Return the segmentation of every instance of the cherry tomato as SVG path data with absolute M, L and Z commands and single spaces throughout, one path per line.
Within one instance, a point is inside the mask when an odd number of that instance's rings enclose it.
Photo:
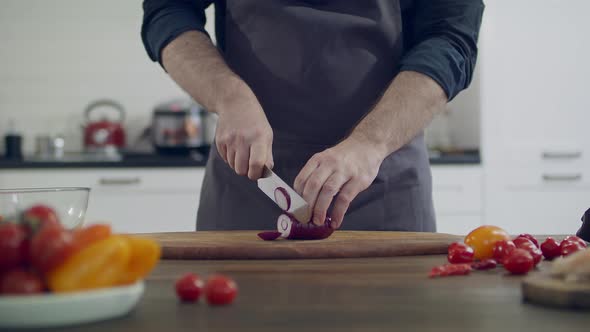
M 504 266 L 506 270 L 513 274 L 525 274 L 529 272 L 534 266 L 534 260 L 532 256 L 528 251 L 524 249 L 516 248 L 504 259 Z
M 36 274 L 21 268 L 17 268 L 4 273 L 0 280 L 0 293 L 14 295 L 19 295 L 41 293 L 44 289 L 43 283 L 40 277 Z
M 214 275 L 209 277 L 205 286 L 205 292 L 207 300 L 210 305 L 224 305 L 231 304 L 237 295 L 238 290 L 235 282 L 231 279 L 225 276 L 221 275 Z
M 60 224 L 59 219 L 55 210 L 48 206 L 40 204 L 37 204 L 25 210 L 22 216 L 24 222 L 32 233 L 36 233 L 42 228 L 46 226 L 55 226 Z
M 76 251 L 77 251 L 97 241 L 105 239 L 112 234 L 111 226 L 107 224 L 94 224 L 83 228 L 77 229 L 73 232 L 73 245 Z
M 526 238 L 532 242 L 537 248 L 539 248 L 539 244 L 537 239 L 532 235 L 527 233 L 522 233 L 524 234 L 521 234 L 516 238 L 521 237 Z
M 571 235 L 566 237 L 565 237 L 563 241 L 562 242 L 566 241 L 567 242 L 573 242 L 577 243 L 584 248 L 588 247 L 587 246 L 586 242 L 580 238 L 576 236 Z
M 27 235 L 26 230 L 21 226 L 14 223 L 2 223 L 0 226 L 0 270 L 5 270 L 16 267 L 25 263 L 27 259 L 28 242 L 26 237 Z
M 46 226 L 41 229 L 33 238 L 31 242 L 30 253 L 30 259 L 34 266 L 40 272 L 45 273 L 50 271 L 68 258 L 75 250 L 73 237 L 71 232 L 60 226 Z
M 522 237 L 519 237 L 514 240 L 517 248 L 524 249 L 528 251 L 531 255 L 533 258 L 535 267 L 540 261 L 541 261 L 543 256 L 541 250 L 536 246 L 535 246 L 533 242 L 526 238 Z
M 448 248 L 448 255 L 447 257 L 449 262 L 455 264 L 464 263 L 468 263 L 473 261 L 474 253 L 473 249 L 465 244 L 460 242 L 456 242 L 451 244 Z
M 565 257 L 566 256 L 570 255 L 575 252 L 582 250 L 586 249 L 585 248 L 577 242 L 571 241 L 562 241 L 560 245 L 560 247 L 561 255 Z
M 493 249 L 496 242 L 503 240 L 510 240 L 509 234 L 501 228 L 494 226 L 484 225 L 486 226 L 481 226 L 470 232 L 465 239 L 465 244 L 466 244 L 474 249 L 474 255 L 475 259 L 480 260 L 491 258 L 493 257 Z
M 486 270 L 495 268 L 497 265 L 497 264 L 496 260 L 492 259 L 486 259 L 484 260 L 472 263 L 471 266 L 473 269 L 480 270 Z
M 516 249 L 516 247 L 514 243 L 510 240 L 500 240 L 502 241 L 498 241 L 494 244 L 493 253 L 493 258 L 499 263 L 503 264 L 504 257 L 505 258 L 512 250 Z
M 191 273 L 187 273 L 177 280 L 175 284 L 175 290 L 177 295 L 182 301 L 189 302 L 194 302 L 198 300 L 202 293 L 204 286 L 204 282 L 200 279 L 198 275 Z
M 543 255 L 547 260 L 551 260 L 557 257 L 561 256 L 561 252 L 560 245 L 556 240 L 551 237 L 548 237 L 540 246 L 541 252 L 542 250 Z
M 437 266 L 431 269 L 429 274 L 429 278 L 442 277 L 451 276 L 466 275 L 470 273 L 472 269 L 470 264 L 444 264 L 446 265 Z

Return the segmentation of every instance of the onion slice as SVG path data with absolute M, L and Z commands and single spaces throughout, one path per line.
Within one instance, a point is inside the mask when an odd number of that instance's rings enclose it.
M 275 201 L 280 208 L 284 211 L 288 211 L 291 205 L 291 200 L 290 196 L 288 192 L 285 188 L 281 187 L 277 187 L 274 191 L 274 195 Z
M 281 232 L 273 231 L 267 231 L 259 233 L 258 232 L 258 237 L 265 241 L 271 241 L 275 240 L 280 237 L 281 237 Z
M 331 226 L 331 220 L 328 216 L 323 226 L 318 226 L 310 222 L 308 223 L 299 223 L 293 216 L 286 214 L 282 214 L 277 221 L 277 228 L 283 238 L 294 240 L 313 240 L 324 239 L 330 236 L 335 231 Z

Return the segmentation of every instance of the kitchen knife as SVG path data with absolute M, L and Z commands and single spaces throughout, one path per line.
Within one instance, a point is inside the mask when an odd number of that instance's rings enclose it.
M 264 167 L 263 176 L 257 180 L 258 187 L 284 211 L 294 216 L 299 221 L 303 223 L 308 223 L 311 218 L 311 212 L 308 203 L 293 189 L 271 170 L 267 167 Z

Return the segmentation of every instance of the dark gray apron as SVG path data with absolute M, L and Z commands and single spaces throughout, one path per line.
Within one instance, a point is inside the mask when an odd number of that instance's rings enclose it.
M 226 40 L 224 57 L 230 67 L 251 87 L 261 103 L 274 133 L 273 149 L 276 173 L 289 183 L 293 184 L 295 177 L 311 156 L 341 141 L 372 107 L 395 76 L 398 62 L 403 52 L 400 5 L 396 0 L 313 0 L 303 1 L 281 0 L 266 1 L 256 0 L 227 0 L 226 18 Z M 432 201 L 430 167 L 422 133 L 408 144 L 385 159 L 373 184 L 353 201 L 343 222 L 342 229 L 375 230 L 436 231 Z M 276 219 L 282 211 L 258 189 L 256 183 L 236 174 L 220 157 L 217 150 L 213 148 L 208 162 L 202 190 L 197 223 L 197 230 L 272 229 L 276 228 Z

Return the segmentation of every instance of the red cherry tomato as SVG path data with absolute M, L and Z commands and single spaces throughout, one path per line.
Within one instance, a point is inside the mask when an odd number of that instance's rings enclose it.
M 473 269 L 480 270 L 486 270 L 495 268 L 497 265 L 497 264 L 496 260 L 492 259 L 486 259 L 484 260 L 472 263 L 471 266 Z
M 493 257 L 493 249 L 496 242 L 503 240 L 510 240 L 508 233 L 499 227 L 486 225 L 487 226 L 480 226 L 469 233 L 466 237 L 464 242 L 474 250 L 474 259 L 481 260 Z
M 238 289 L 236 283 L 231 279 L 225 276 L 221 275 L 214 275 L 209 277 L 205 286 L 205 291 L 207 300 L 210 305 L 224 305 L 231 304 L 237 295 Z
M 533 242 L 526 238 L 522 237 L 519 237 L 514 240 L 517 248 L 524 249 L 528 251 L 531 255 L 533 258 L 535 267 L 540 261 L 541 261 L 543 256 L 541 250 L 536 246 L 535 246 Z
M 526 233 L 522 234 L 521 234 L 517 237 L 522 237 L 526 238 L 532 242 L 536 247 L 539 247 L 539 245 L 538 241 L 533 235 Z
M 446 265 L 437 266 L 431 269 L 429 274 L 429 278 L 442 277 L 451 276 L 466 275 L 470 273 L 472 269 L 470 264 L 444 264 Z
M 508 240 L 503 240 L 495 243 L 493 250 L 493 258 L 499 263 L 503 264 L 503 261 L 506 256 L 517 247 L 515 245 L 512 241 Z
M 547 260 L 551 260 L 557 257 L 561 256 L 561 252 L 560 245 L 556 240 L 551 237 L 548 237 L 540 246 L 541 252 L 542 250 L 543 255 Z
M 574 242 L 580 245 L 581 247 L 586 248 L 587 246 L 586 242 L 580 238 L 576 236 L 571 235 L 566 237 L 565 237 L 563 241 L 561 242 Z
M 30 253 L 30 259 L 36 269 L 43 273 L 49 272 L 68 258 L 75 250 L 73 237 L 71 232 L 59 226 L 47 226 L 42 228 L 33 238 L 31 242 Z
M 7 270 L 21 265 L 25 263 L 27 259 L 27 252 L 28 248 L 27 233 L 23 227 L 14 223 L 2 223 L 0 226 L 0 270 Z
M 577 242 L 571 241 L 563 241 L 560 245 L 560 247 L 561 255 L 565 257 L 566 256 L 570 255 L 575 252 L 582 250 L 586 249 L 585 248 Z
M 203 290 L 204 284 L 202 280 L 198 275 L 191 273 L 187 273 L 177 280 L 175 284 L 175 289 L 176 293 L 180 300 L 187 302 L 194 302 L 198 300 L 201 295 Z
M 44 288 L 42 280 L 38 275 L 20 268 L 7 271 L 0 279 L 0 293 L 4 294 L 17 295 L 34 294 L 43 292 Z
M 24 211 L 22 216 L 23 220 L 31 232 L 34 233 L 38 232 L 40 229 L 46 226 L 55 226 L 60 224 L 59 219 L 55 210 L 48 206 L 40 204 L 31 207 Z
M 525 274 L 529 272 L 534 266 L 534 261 L 532 255 L 528 251 L 524 249 L 516 248 L 504 259 L 504 266 L 506 270 L 513 274 Z
M 450 245 L 448 249 L 448 255 L 447 257 L 449 262 L 453 264 L 466 263 L 472 262 L 474 257 L 474 252 L 472 248 L 463 243 L 455 242 Z

